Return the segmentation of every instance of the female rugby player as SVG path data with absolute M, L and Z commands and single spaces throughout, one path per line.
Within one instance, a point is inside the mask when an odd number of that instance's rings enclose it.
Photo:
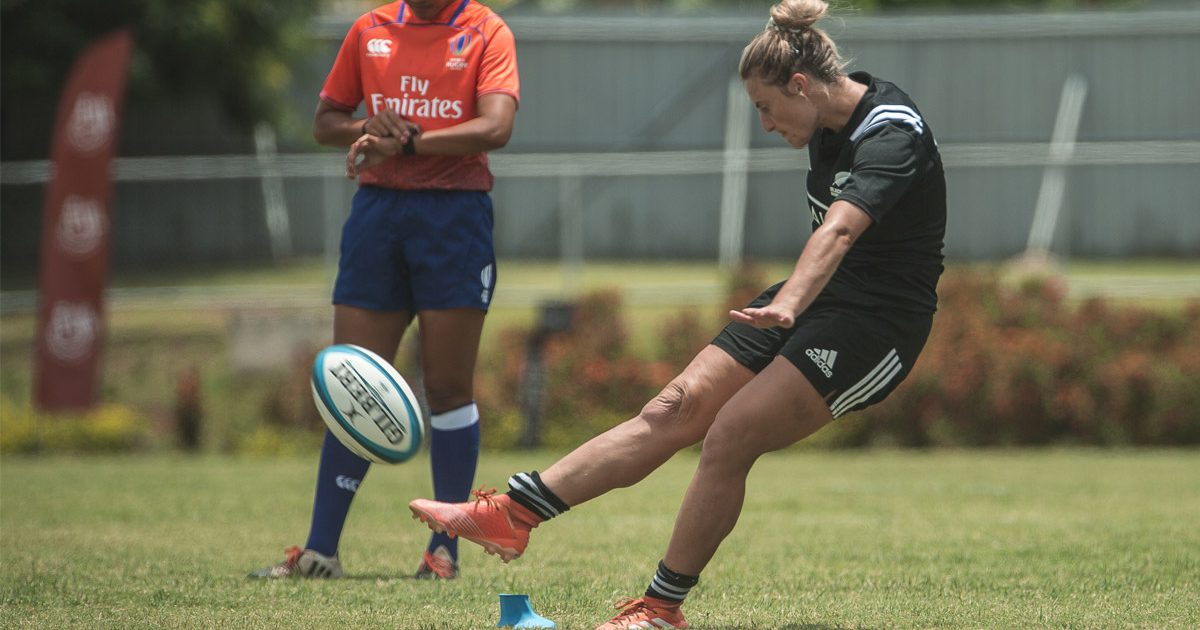
M 587 442 L 541 473 L 520 473 L 509 479 L 509 493 L 497 497 L 484 492 L 475 503 L 450 504 L 419 499 L 409 504 L 414 514 L 433 528 L 475 541 L 508 561 L 524 552 L 531 528 L 609 490 L 637 483 L 682 448 L 704 439 L 700 462 L 680 508 L 672 537 L 643 597 L 620 602 L 618 614 L 602 628 L 687 628 L 680 605 L 740 516 L 748 473 L 758 456 L 794 444 L 840 416 L 882 401 L 907 376 L 927 338 L 936 306 L 936 285 L 941 272 L 946 205 L 943 169 L 932 131 L 911 99 L 895 85 L 862 72 L 846 74 L 834 42 L 813 24 L 828 10 L 823 0 L 784 0 L 770 9 L 771 20 L 743 51 L 739 71 L 765 131 L 779 133 L 794 148 L 808 147 L 811 165 L 805 185 L 813 230 L 790 276 L 729 317 L 733 320 L 638 416 Z

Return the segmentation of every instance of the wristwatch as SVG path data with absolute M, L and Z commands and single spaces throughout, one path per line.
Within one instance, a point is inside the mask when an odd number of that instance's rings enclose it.
M 417 135 L 419 135 L 419 130 L 415 128 L 410 127 L 407 140 L 401 145 L 402 153 L 405 155 L 415 155 L 416 153 L 414 141 Z

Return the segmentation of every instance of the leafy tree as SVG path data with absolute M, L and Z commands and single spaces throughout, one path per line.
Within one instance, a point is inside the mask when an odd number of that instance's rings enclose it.
M 290 77 L 289 65 L 310 41 L 310 20 L 320 6 L 320 0 L 0 0 L 0 22 L 3 32 L 3 52 L 0 63 L 3 102 L 53 100 L 76 56 L 101 35 L 127 25 L 134 29 L 136 47 L 130 73 L 130 95 L 144 102 L 194 96 L 216 99 L 233 123 L 246 129 L 259 121 L 278 121 L 284 113 L 284 89 Z

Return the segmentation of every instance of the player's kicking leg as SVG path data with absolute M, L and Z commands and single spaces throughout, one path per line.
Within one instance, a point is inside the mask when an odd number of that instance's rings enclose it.
M 823 399 L 799 370 L 787 359 L 777 358 L 729 401 L 720 412 L 705 438 L 701 459 L 681 506 L 666 555 L 659 564 L 644 595 L 636 600 L 628 600 L 623 610 L 596 630 L 625 630 L 629 628 L 687 628 L 681 606 L 688 593 L 699 581 L 699 575 L 736 523 L 743 505 L 746 478 L 754 462 L 763 454 L 789 446 L 829 423 L 833 418 Z
M 726 352 L 711 345 L 700 352 L 686 369 L 644 407 L 639 415 L 590 440 L 540 474 L 535 471 L 513 475 L 509 480 L 509 492 L 500 496 L 478 491 L 476 502 L 449 503 L 418 499 L 408 504 L 414 516 L 436 531 L 471 540 L 508 562 L 525 552 L 531 530 L 541 523 L 614 488 L 632 486 L 660 466 L 676 452 L 701 440 L 726 402 L 755 375 Z

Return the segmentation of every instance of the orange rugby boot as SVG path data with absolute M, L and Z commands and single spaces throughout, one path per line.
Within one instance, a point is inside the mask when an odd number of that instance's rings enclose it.
M 434 532 L 444 532 L 453 537 L 457 536 L 481 545 L 487 553 L 499 556 L 506 563 L 522 555 L 528 543 L 530 531 L 540 523 L 541 519 L 528 509 L 512 500 L 506 495 L 495 495 L 495 489 L 488 491 L 481 489 L 472 491 L 476 501 L 453 504 L 423 499 L 412 500 L 409 504 L 413 517 L 425 522 Z
M 423 557 L 415 575 L 415 579 L 441 579 L 445 580 L 456 579 L 459 574 L 458 566 L 447 547 L 439 544 L 432 553 L 427 550 L 423 553 Z
M 621 611 L 612 619 L 595 630 L 641 630 L 684 629 L 690 627 L 683 615 L 679 603 L 647 596 L 635 599 L 626 598 L 617 602 L 614 607 Z

